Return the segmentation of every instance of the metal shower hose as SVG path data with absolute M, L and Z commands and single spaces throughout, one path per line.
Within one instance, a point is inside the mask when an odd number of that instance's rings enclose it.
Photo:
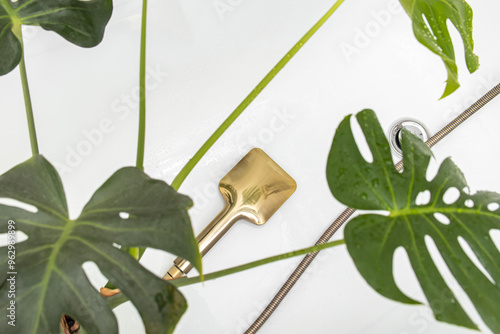
M 315 258 L 319 252 L 307 254 L 265 309 L 255 321 L 244 334 L 253 334 L 257 332 L 273 313 L 288 293 Z M 455 129 L 497 96 L 500 94 L 500 84 L 492 89 L 451 122 L 429 139 L 426 143 L 431 148 Z M 351 208 L 346 208 L 340 215 L 330 226 L 319 239 L 316 243 L 316 245 L 322 244 L 328 242 L 337 231 L 349 218 L 356 210 Z M 394 167 L 400 172 L 403 167 L 403 161 L 399 161 Z

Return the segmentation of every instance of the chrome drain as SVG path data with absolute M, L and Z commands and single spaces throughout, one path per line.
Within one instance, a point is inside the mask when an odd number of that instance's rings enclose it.
M 413 120 L 402 120 L 393 125 L 389 133 L 389 138 L 392 149 L 400 156 L 402 156 L 402 148 L 401 144 L 402 134 L 402 130 L 403 128 L 407 130 L 421 139 L 425 142 L 429 139 L 429 135 L 427 130 L 422 124 L 417 121 Z

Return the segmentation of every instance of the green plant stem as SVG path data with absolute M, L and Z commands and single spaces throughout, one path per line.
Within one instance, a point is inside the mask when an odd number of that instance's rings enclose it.
M 140 68 L 139 89 L 140 87 L 139 95 L 140 99 L 139 104 L 139 125 L 138 142 L 137 153 L 136 166 L 144 171 L 144 159 L 145 143 L 146 121 L 146 86 L 145 82 L 146 78 L 146 47 L 147 25 L 147 0 L 143 0 L 142 17 L 141 37 L 140 54 Z
M 276 65 L 229 116 L 210 137 L 195 154 L 182 169 L 174 179 L 171 185 L 174 189 L 178 190 L 185 179 L 206 153 L 230 126 L 273 79 L 285 66 L 305 44 L 330 17 L 331 17 L 344 1 L 345 0 L 338 0 L 318 22 L 306 33 Z
M 18 39 L 21 45 L 22 51 L 21 60 L 19 64 L 20 73 L 23 90 L 24 101 L 25 105 L 28 126 L 29 132 L 32 155 L 35 156 L 39 154 L 39 151 L 37 137 L 34 118 L 29 86 L 28 83 L 27 73 L 25 63 L 24 50 L 24 46 L 22 34 L 22 29 L 20 24 L 16 24 L 13 28 L 13 32 Z
M 203 282 L 226 276 L 243 271 L 274 262 L 306 254 L 317 252 L 329 248 L 346 244 L 344 240 L 337 240 L 291 252 L 263 259 L 220 271 L 205 275 L 203 277 Z M 168 281 L 177 287 L 181 287 L 199 283 L 202 282 L 202 277 L 198 276 L 197 277 L 187 278 L 181 278 Z M 123 293 L 121 293 L 106 299 L 113 309 L 114 308 L 129 300 Z
M 333 247 L 345 244 L 345 240 L 337 240 L 330 242 L 326 243 L 287 253 L 267 258 L 231 268 L 205 275 L 203 281 L 208 281 L 250 269 L 263 265 L 274 262 L 302 255 L 320 251 L 324 249 Z M 177 287 L 182 287 L 202 282 L 200 275 L 196 277 L 188 278 L 182 278 L 169 281 Z
M 147 28 L 147 0 L 143 0 L 142 15 L 140 51 L 140 62 L 139 95 L 140 98 L 139 103 L 139 120 L 138 143 L 137 152 L 136 167 L 144 170 L 145 137 L 146 131 L 146 50 Z M 133 247 L 126 250 L 131 255 L 138 260 L 142 257 L 145 249 Z

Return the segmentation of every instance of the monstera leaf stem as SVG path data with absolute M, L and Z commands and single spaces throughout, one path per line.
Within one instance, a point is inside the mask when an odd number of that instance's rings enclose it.
M 146 117 L 146 93 L 145 89 L 146 71 L 146 47 L 147 25 L 147 0 L 143 0 L 142 17 L 141 37 L 140 54 L 140 74 L 139 85 L 140 89 L 139 94 L 140 98 L 139 105 L 139 128 L 138 143 L 137 154 L 136 167 L 143 169 L 145 145 Z
M 168 281 L 173 285 L 178 288 L 227 276 L 264 265 L 274 262 L 284 260 L 290 258 L 313 253 L 318 252 L 325 249 L 343 245 L 345 245 L 345 241 L 342 239 L 320 244 L 283 254 L 277 255 L 252 262 L 230 268 L 204 275 L 203 277 L 199 276 L 188 278 L 181 278 Z M 113 296 L 107 298 L 108 303 L 113 309 L 129 300 L 122 292 Z
M 26 70 L 24 52 L 24 47 L 22 33 L 22 28 L 20 24 L 15 24 L 12 29 L 22 46 L 22 51 L 21 60 L 19 64 L 21 79 L 23 90 L 24 100 L 29 131 L 32 154 L 34 156 L 38 155 L 39 153 L 36 130 L 35 125 L 32 105 Z
M 310 29 L 270 71 L 257 85 L 250 93 L 236 108 L 220 126 L 215 131 L 210 137 L 187 163 L 178 174 L 173 181 L 171 185 L 174 189 L 178 190 L 186 178 L 197 164 L 214 144 L 232 124 L 260 94 L 274 78 L 302 48 L 309 40 L 338 9 L 345 0 L 338 0 L 316 24 Z
M 203 276 L 203 281 L 201 276 L 186 278 L 182 278 L 170 281 L 174 286 L 179 287 L 186 286 L 210 280 L 219 278 L 254 268 L 270 263 L 302 255 L 318 252 L 325 249 L 342 245 L 346 242 L 342 239 L 316 245 L 306 248 L 291 252 L 270 257 L 245 264 L 226 269 L 212 273 Z
M 145 87 L 146 75 L 146 48 L 147 26 L 147 0 L 143 0 L 142 15 L 140 48 L 139 81 L 139 116 L 138 139 L 136 163 L 136 167 L 144 171 L 145 138 L 146 130 L 146 91 Z M 122 250 L 128 253 L 139 261 L 145 251 L 144 248 L 131 247 L 133 248 L 123 247 Z M 114 289 L 114 286 L 108 282 L 106 288 Z
M 147 27 L 147 10 L 148 4 L 147 0 L 143 0 L 142 15 L 141 31 L 140 54 L 140 64 L 139 87 L 139 122 L 138 143 L 137 152 L 136 167 L 144 170 L 145 139 L 146 127 L 146 53 Z M 137 248 L 133 248 L 123 249 L 139 261 L 145 251 L 145 248 Z

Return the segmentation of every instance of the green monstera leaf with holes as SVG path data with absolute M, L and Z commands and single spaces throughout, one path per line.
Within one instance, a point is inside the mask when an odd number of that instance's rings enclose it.
M 0 0 L 0 76 L 8 73 L 17 66 L 21 59 L 22 52 L 22 44 L 19 40 L 20 25 L 29 25 L 40 26 L 47 30 L 54 31 L 72 43 L 82 47 L 93 47 L 101 42 L 105 28 L 111 16 L 112 10 L 112 0 L 20 0 L 16 1 L 10 0 Z
M 466 61 L 469 72 L 474 73 L 479 67 L 479 62 L 478 58 L 474 53 L 474 44 L 472 30 L 473 12 L 471 8 L 465 0 L 400 0 L 401 4 L 412 20 L 414 33 L 419 42 L 436 54 L 441 57 L 445 65 L 448 75 L 447 84 L 444 92 L 442 98 L 448 96 L 460 87 L 458 79 L 458 70 L 455 57 L 455 53 L 452 40 L 450 36 L 447 24 L 448 20 L 454 25 L 461 35 L 464 44 Z
M 494 333 L 500 333 L 500 253 L 492 240 L 491 231 L 500 229 L 500 195 L 492 192 L 479 192 L 473 195 L 468 194 L 464 177 L 456 165 L 449 159 L 443 162 L 436 176 L 430 182 L 426 178 L 426 172 L 432 155 L 430 149 L 419 139 L 405 130 L 403 134 L 404 170 L 401 174 L 395 169 L 389 145 L 373 111 L 365 110 L 356 116 L 374 159 L 368 163 L 361 154 L 353 137 L 349 116 L 340 125 L 335 135 L 327 166 L 327 178 L 332 193 L 337 200 L 355 209 L 388 211 L 389 215 L 383 214 L 362 214 L 351 220 L 345 228 L 345 239 L 349 253 L 362 276 L 377 292 L 393 300 L 410 304 L 418 302 L 405 295 L 396 285 L 393 275 L 393 253 L 400 247 L 404 248 L 408 255 L 413 269 L 437 320 L 470 328 L 478 328 L 464 310 L 443 278 L 428 249 L 429 240 L 433 241 L 449 269 L 468 296 L 486 324 Z M 459 199 L 449 205 L 443 197 L 447 190 L 457 188 L 460 193 Z M 426 204 L 418 206 L 417 196 L 430 192 L 430 201 Z M 467 255 L 466 249 L 470 247 L 479 261 L 479 266 Z
M 59 332 L 58 325 L 63 313 L 77 320 L 88 333 L 112 334 L 118 332 L 116 320 L 108 303 L 89 282 L 81 266 L 86 262 L 94 262 L 105 276 L 128 297 L 138 309 L 148 333 L 171 333 L 187 306 L 184 298 L 171 284 L 157 277 L 142 267 L 133 257 L 117 248 L 117 244 L 126 247 L 150 247 L 163 250 L 185 258 L 201 271 L 201 259 L 187 212 L 192 203 L 188 197 L 179 194 L 164 182 L 150 178 L 138 168 L 130 167 L 121 169 L 114 174 L 96 191 L 77 219 L 69 219 L 65 195 L 60 178 L 53 166 L 42 156 L 36 156 L 0 176 L 0 198 L 11 199 L 11 205 L 0 204 L 0 233 L 7 233 L 8 225 L 15 225 L 15 230 L 24 232 L 29 238 L 15 245 L 15 259 L 9 263 L 7 247 L 0 248 L 0 302 L 1 312 L 0 333 L 42 334 Z M 9 304 L 15 302 L 15 327 L 8 326 Z M 14 280 L 15 296 L 8 295 Z M 36 210 L 23 206 L 19 202 L 33 206 Z

